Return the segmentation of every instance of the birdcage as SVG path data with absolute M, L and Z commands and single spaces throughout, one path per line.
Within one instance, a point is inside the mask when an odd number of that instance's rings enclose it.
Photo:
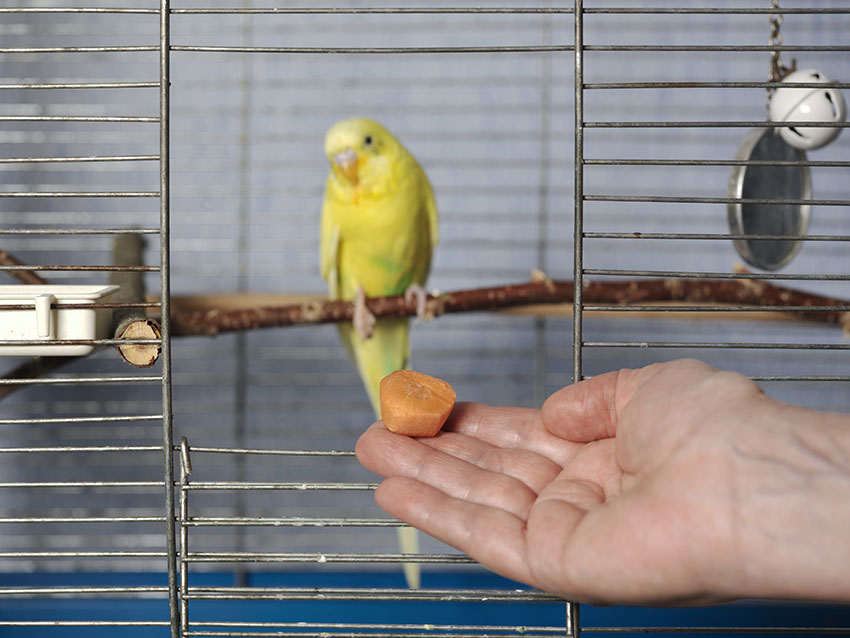
M 765 105 L 793 67 L 818 69 L 838 92 L 850 89 L 850 9 L 840 0 L 810 2 L 518 1 L 392 3 L 385 0 L 306 3 L 214 0 L 37 1 L 4 5 L 2 55 L 0 269 L 20 280 L 0 303 L 4 361 L 0 496 L 0 628 L 9 636 L 538 635 L 593 633 L 850 633 L 850 613 L 845 607 L 759 603 L 676 610 L 580 606 L 491 574 L 455 550 L 427 537 L 413 558 L 395 549 L 396 522 L 372 503 L 376 478 L 358 465 L 350 450 L 374 417 L 331 323 L 302 322 L 304 303 L 321 304 L 325 288 L 317 267 L 318 217 L 327 165 L 321 151 L 324 132 L 335 120 L 358 114 L 385 122 L 419 158 L 436 190 L 442 232 L 428 288 L 460 294 L 468 303 L 413 327 L 413 367 L 450 380 L 463 400 L 537 407 L 556 388 L 606 371 L 688 356 L 753 377 L 771 396 L 832 412 L 850 410 L 846 331 L 850 300 L 847 134 L 818 149 L 793 147 L 780 157 L 756 153 L 762 132 L 780 129 L 842 131 L 844 122 L 799 119 L 782 128 L 769 123 Z M 410 560 L 422 565 L 422 589 L 407 589 L 400 566 Z M 782 206 L 785 226 L 761 225 L 757 211 Z M 777 168 L 787 171 L 754 189 L 746 176 Z M 817 89 L 811 80 L 789 88 Z

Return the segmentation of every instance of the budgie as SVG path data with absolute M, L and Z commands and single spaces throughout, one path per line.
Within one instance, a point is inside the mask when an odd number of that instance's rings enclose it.
M 433 252 L 438 240 L 438 217 L 432 188 L 425 173 L 411 153 L 385 128 L 372 120 L 356 118 L 339 121 L 326 134 L 324 150 L 330 164 L 321 216 L 320 264 L 322 276 L 328 282 L 330 299 L 352 300 L 355 306 L 353 322 L 338 324 L 340 336 L 362 379 L 376 416 L 380 420 L 379 381 L 395 370 L 409 367 L 409 318 L 375 318 L 365 305 L 366 298 L 404 294 L 410 304 L 415 298 L 418 316 L 424 316 L 426 298 L 424 286 L 430 270 Z M 400 527 L 399 537 L 402 553 L 418 553 L 418 537 L 412 528 Z M 405 563 L 404 570 L 409 587 L 418 589 L 420 580 L 419 565 Z

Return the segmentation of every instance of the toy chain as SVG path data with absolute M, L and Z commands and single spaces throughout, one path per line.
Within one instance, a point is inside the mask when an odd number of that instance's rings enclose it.
M 773 83 L 781 81 L 783 78 L 796 69 L 796 60 L 792 60 L 792 66 L 789 68 L 784 66 L 781 59 L 779 49 L 773 49 L 770 53 L 770 63 L 769 82 Z M 773 47 L 778 47 L 782 45 L 782 37 L 780 30 L 783 20 L 782 14 L 769 14 L 770 25 L 771 29 L 770 36 L 768 44 Z M 769 105 L 773 90 L 771 87 L 766 87 L 766 104 L 769 109 Z M 779 0 L 772 0 L 771 9 L 779 9 Z
M 771 30 L 768 45 L 779 47 L 782 43 L 782 38 L 780 30 L 783 19 L 782 14 L 769 14 L 769 18 Z M 780 52 L 777 48 L 770 52 L 770 63 L 769 82 L 779 82 L 783 67 L 780 56 Z M 766 107 L 768 111 L 773 89 L 769 85 L 766 89 Z M 772 0 L 772 9 L 779 9 L 779 0 Z
M 769 40 L 769 45 L 779 47 L 782 43 L 782 38 L 780 30 L 783 20 L 782 14 L 769 14 L 769 18 L 771 27 L 771 32 Z M 770 82 L 777 82 L 781 79 L 783 68 L 779 50 L 771 50 L 770 77 Z M 772 0 L 772 9 L 778 9 L 779 5 L 778 0 Z

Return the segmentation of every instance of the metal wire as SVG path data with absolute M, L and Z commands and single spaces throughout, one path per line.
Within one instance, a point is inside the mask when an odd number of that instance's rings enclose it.
M 850 280 L 850 275 L 840 274 L 797 274 L 775 273 L 766 274 L 760 273 L 737 272 L 733 273 L 725 272 L 710 272 L 660 271 L 617 269 L 585 269 L 583 273 L 592 275 L 605 276 L 630 277 L 658 277 L 676 279 L 742 279 L 765 280 L 800 281 L 845 281 Z
M 340 601 L 389 601 L 406 599 L 420 601 L 453 602 L 481 602 L 494 603 L 517 602 L 559 602 L 560 599 L 547 593 L 529 590 L 455 589 L 431 589 L 415 590 L 380 588 L 320 588 L 274 587 L 227 588 L 223 587 L 198 587 L 189 589 L 188 596 L 189 600 L 226 600 L 234 598 L 249 600 L 313 600 L 320 596 L 323 600 Z
M 365 630 L 403 632 L 407 635 L 419 635 L 419 632 L 428 632 L 428 635 L 447 635 L 446 632 L 498 632 L 502 634 L 520 634 L 524 636 L 561 633 L 565 631 L 563 627 L 497 625 L 463 625 L 441 624 L 393 624 L 383 623 L 366 625 L 355 623 L 313 623 L 309 622 L 297 623 L 246 622 L 242 623 L 214 622 L 198 622 L 195 626 L 208 628 L 221 627 L 238 627 L 254 629 L 279 629 L 324 630 L 338 632 L 350 630 L 359 632 Z
M 459 47 L 260 47 L 181 45 L 173 45 L 170 50 L 178 52 L 225 53 L 258 53 L 281 54 L 332 54 L 336 55 L 349 54 L 449 54 L 472 53 L 521 53 L 568 52 L 573 50 L 573 46 L 565 45 L 531 46 L 481 46 Z
M 351 8 L 303 7 L 242 8 L 196 8 L 172 9 L 170 14 L 208 15 L 212 14 L 237 15 L 431 15 L 435 14 L 446 15 L 455 15 L 472 14 L 477 15 L 488 14 L 495 15 L 500 14 L 551 15 L 555 14 L 568 15 L 575 13 L 572 8 L 539 7 L 535 8 L 509 7 L 391 7 L 384 8 L 374 7 Z

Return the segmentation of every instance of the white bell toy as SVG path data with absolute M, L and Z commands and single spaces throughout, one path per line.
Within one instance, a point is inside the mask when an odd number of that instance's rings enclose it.
M 832 87 L 786 87 L 780 86 L 775 91 L 769 103 L 769 116 L 771 121 L 784 123 L 821 121 L 831 123 L 840 123 L 846 118 L 846 104 L 841 92 Z M 808 126 L 802 127 L 786 126 L 778 129 L 781 136 L 787 143 L 796 148 L 806 150 L 821 148 L 835 139 L 841 131 L 841 127 L 820 127 Z M 783 79 L 782 83 L 812 83 L 827 84 L 831 82 L 823 73 L 813 69 L 803 69 L 792 72 Z

